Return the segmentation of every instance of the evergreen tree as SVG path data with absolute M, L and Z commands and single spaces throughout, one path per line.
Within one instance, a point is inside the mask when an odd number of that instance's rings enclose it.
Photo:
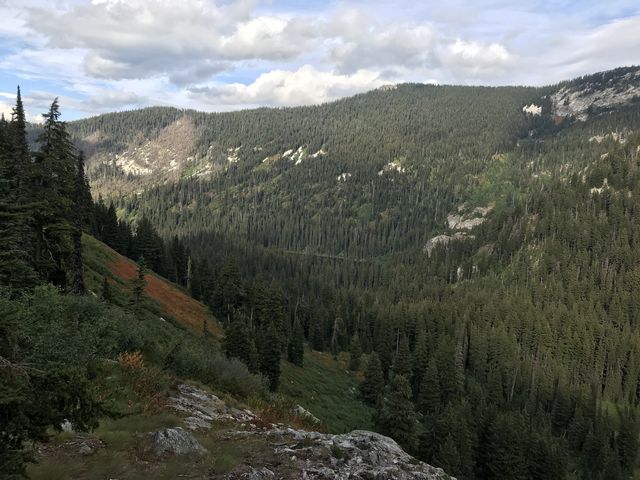
M 482 463 L 485 470 L 485 478 L 490 479 L 518 480 L 527 478 L 527 463 L 526 459 L 528 439 L 526 435 L 527 429 L 520 413 L 500 413 L 489 423 L 483 444 Z
M 288 357 L 288 361 L 300 367 L 303 367 L 304 355 L 304 333 L 299 321 L 295 319 L 293 331 L 289 337 L 287 357 Z
M 240 315 L 236 315 L 234 319 L 225 326 L 224 350 L 227 357 L 232 358 L 237 358 L 244 362 L 248 366 L 253 362 L 252 355 L 252 341 L 248 325 L 246 319 Z
M 0 285 L 6 285 L 17 289 L 32 286 L 37 282 L 36 274 L 31 263 L 31 253 L 28 247 L 32 239 L 28 223 L 30 216 L 30 205 L 26 204 L 24 192 L 19 192 L 19 184 L 24 181 L 24 172 L 20 170 L 30 168 L 30 160 L 21 158 L 19 152 L 26 142 L 26 132 L 24 128 L 24 113 L 20 97 L 15 108 L 14 121 L 7 123 L 3 115 L 0 121 Z M 22 128 L 18 128 L 16 118 L 22 118 Z
M 164 273 L 163 257 L 164 246 L 161 238 L 157 233 L 150 220 L 144 215 L 137 227 L 134 242 L 134 256 L 137 258 L 144 258 L 145 263 L 154 271 L 161 275 Z
M 20 87 L 18 85 L 17 90 L 16 105 L 13 110 L 11 122 L 9 125 L 9 137 L 11 142 L 12 152 L 12 161 L 8 170 L 8 178 L 11 178 L 16 193 L 15 197 L 18 204 L 26 204 L 35 197 L 31 189 L 33 187 L 31 175 L 32 165 L 26 132 L 26 116 L 21 95 Z
M 439 411 L 441 404 L 441 398 L 437 367 L 435 362 L 433 360 L 429 362 L 427 370 L 424 375 L 420 387 L 417 403 L 418 411 L 419 411 L 426 415 L 433 415 Z
M 382 320 L 378 335 L 375 349 L 379 356 L 385 379 L 388 379 L 396 349 L 396 342 L 397 336 L 389 320 Z
M 130 288 L 131 294 L 129 302 L 129 307 L 134 311 L 139 308 L 143 298 L 146 285 L 145 272 L 146 274 L 146 265 L 144 257 L 140 257 L 138 263 L 137 274 L 130 282 Z
M 101 293 L 101 297 L 104 301 L 109 302 L 113 301 L 113 296 L 109 282 L 106 276 L 104 276 L 103 279 L 102 289 Z
M 618 435 L 616 439 L 616 447 L 620 465 L 621 471 L 628 475 L 632 473 L 635 466 L 638 450 L 638 437 L 639 433 L 637 424 L 632 414 L 627 412 L 621 415 L 621 421 Z
M 394 375 L 402 375 L 406 378 L 411 378 L 412 373 L 411 360 L 411 353 L 409 347 L 408 339 L 403 334 L 399 341 L 397 353 L 396 353 L 392 367 L 392 371 Z
M 244 295 L 242 281 L 239 269 L 235 260 L 233 257 L 228 257 L 220 272 L 219 281 L 217 282 L 215 296 L 216 309 L 220 316 L 229 321 L 236 308 L 240 306 L 242 299 Z
M 101 228 L 100 227 L 101 234 L 100 239 L 105 243 L 113 247 L 121 247 L 118 243 L 118 220 L 115 205 L 111 201 L 106 211 L 104 219 L 100 222 Z M 117 251 L 121 251 L 121 248 L 116 248 Z M 139 251 L 135 253 L 141 254 Z M 141 255 L 144 255 L 144 251 Z
M 447 434 L 444 441 L 440 443 L 433 463 L 447 472 L 455 472 L 456 476 L 461 470 L 461 461 L 459 449 L 453 437 L 451 434 Z
M 416 431 L 416 417 L 414 407 L 411 399 L 412 393 L 409 382 L 405 376 L 401 375 L 395 375 L 390 383 L 382 401 L 377 421 L 377 427 L 381 433 L 393 438 L 404 448 L 410 452 L 415 451 L 417 442 Z
M 280 337 L 275 326 L 269 326 L 264 334 L 260 358 L 260 372 L 266 377 L 268 381 L 269 390 L 274 391 L 278 389 L 281 371 L 280 364 L 281 349 L 280 344 Z
M 321 319 L 317 318 L 315 322 L 312 323 L 311 343 L 312 349 L 320 352 L 324 350 L 324 334 L 322 326 Z
M 411 380 L 414 398 L 418 398 L 423 377 L 429 365 L 429 358 L 425 332 L 421 329 L 418 329 L 416 336 L 416 341 L 413 354 L 412 371 L 412 375 Z
M 359 370 L 360 366 L 362 351 L 358 335 L 359 334 L 355 333 L 352 338 L 350 343 L 349 356 L 350 354 L 349 363 L 349 369 L 353 371 Z
M 67 269 L 67 283 L 70 292 L 78 294 L 85 294 L 85 286 L 83 272 L 82 247 L 82 235 L 83 227 L 86 223 L 86 213 L 91 203 L 91 198 L 84 172 L 84 156 L 81 151 L 77 157 L 76 174 L 74 189 L 74 201 L 72 211 L 72 228 L 71 233 L 72 249 L 70 257 L 69 265 Z
M 36 152 L 32 178 L 34 182 L 32 192 L 39 197 L 38 206 L 34 211 L 35 247 L 33 259 L 37 270 L 42 278 L 57 285 L 81 292 L 84 288 L 81 278 L 81 253 L 74 256 L 73 223 L 73 208 L 76 197 L 76 178 L 77 158 L 73 144 L 64 123 L 59 120 L 60 114 L 57 98 L 55 99 L 47 113 L 43 115 L 44 119 L 43 130 L 38 139 L 41 148 Z M 75 272 L 70 274 L 74 278 L 75 285 L 68 285 L 66 271 Z
M 334 358 L 337 359 L 338 354 L 341 350 L 341 340 L 344 334 L 344 323 L 341 317 L 335 317 L 333 324 L 331 340 L 331 352 Z
M 372 352 L 369 356 L 366 369 L 364 373 L 364 378 L 359 388 L 362 399 L 370 405 L 376 405 L 384 389 L 384 378 L 381 365 L 380 360 L 376 352 Z

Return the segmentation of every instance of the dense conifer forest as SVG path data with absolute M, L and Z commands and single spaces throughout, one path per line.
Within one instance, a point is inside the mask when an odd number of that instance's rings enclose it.
M 59 122 L 56 102 L 40 127 L 30 128 L 31 152 L 19 96 L 14 118 L 1 126 L 4 212 L 0 227 L 3 245 L 0 279 L 6 287 L 5 302 L 12 302 L 16 291 L 49 282 L 70 293 L 82 293 L 79 233 L 82 229 L 183 287 L 195 298 L 205 302 L 226 330 L 222 348 L 229 359 L 239 359 L 250 373 L 263 375 L 270 391 L 278 391 L 282 360 L 304 367 L 305 348 L 350 356 L 349 367 L 363 376 L 357 397 L 374 408 L 376 430 L 392 437 L 414 455 L 462 479 L 629 479 L 637 467 L 640 388 L 640 115 L 637 101 L 607 109 L 591 109 L 587 121 L 554 115 L 551 97 L 559 88 L 603 89 L 638 69 L 621 69 L 545 88 L 496 88 L 401 85 L 318 106 L 215 114 L 157 108 L 101 116 L 65 125 Z M 190 159 L 178 174 L 163 179 L 122 166 L 121 158 L 162 136 L 180 120 L 192 128 Z M 84 176 L 83 156 L 74 152 L 71 139 L 85 153 L 88 179 L 95 191 L 93 202 Z M 540 115 L 527 114 L 522 108 L 532 103 L 543 107 Z M 0 358 L 12 363 L 10 342 Z

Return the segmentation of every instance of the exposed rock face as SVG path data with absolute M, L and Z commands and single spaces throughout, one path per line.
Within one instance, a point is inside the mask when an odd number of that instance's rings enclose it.
M 533 116 L 540 116 L 542 113 L 542 107 L 534 104 L 533 103 L 530 105 L 525 105 L 522 110 L 526 114 Z
M 623 75 L 599 78 L 596 74 L 588 80 L 573 86 L 566 86 L 551 95 L 551 99 L 555 115 L 565 117 L 572 116 L 581 121 L 585 121 L 592 111 L 604 110 L 625 105 L 631 103 L 636 97 L 640 97 L 640 70 L 636 69 L 635 71 L 629 71 Z
M 435 248 L 442 245 L 445 246 L 454 241 L 472 240 L 476 237 L 467 233 L 467 231 L 471 230 L 484 223 L 488 214 L 495 208 L 495 204 L 490 204 L 485 207 L 475 207 L 471 211 L 467 205 L 463 204 L 457 207 L 457 213 L 450 213 L 447 217 L 447 227 L 456 232 L 451 235 L 444 234 L 433 237 L 427 242 L 423 248 L 423 252 L 430 257 Z
M 295 464 L 300 472 L 296 478 L 305 479 L 332 480 L 349 479 L 376 480 L 400 480 L 419 479 L 430 480 L 450 478 L 443 470 L 418 461 L 408 454 L 392 439 L 373 432 L 357 430 L 341 435 L 322 434 L 317 432 L 309 432 L 288 428 L 284 429 L 274 428 L 265 434 L 275 446 L 274 452 Z M 264 435 L 264 432 L 233 432 L 240 436 Z M 270 478 L 270 476 L 257 476 L 229 477 L 231 478 Z
M 449 229 L 456 230 L 470 230 L 484 223 L 486 217 L 493 209 L 495 205 L 489 205 L 485 207 L 477 207 L 467 213 L 460 213 L 460 211 L 466 210 L 464 206 L 459 208 L 459 213 L 456 214 L 449 214 L 447 217 L 447 224 Z
M 205 455 L 207 451 L 193 436 L 193 435 L 180 427 L 165 429 L 149 434 L 149 444 L 147 451 L 158 457 L 168 454 L 183 455 L 188 454 Z
M 454 241 L 461 241 L 476 238 L 472 235 L 468 235 L 463 232 L 458 232 L 451 236 L 447 235 L 439 235 L 430 239 L 423 248 L 423 252 L 427 254 L 430 258 L 433 251 L 437 247 L 441 245 L 445 246 Z
M 471 218 L 464 218 L 462 215 L 451 214 L 446 217 L 449 229 L 470 230 L 484 223 L 485 219 L 481 217 Z

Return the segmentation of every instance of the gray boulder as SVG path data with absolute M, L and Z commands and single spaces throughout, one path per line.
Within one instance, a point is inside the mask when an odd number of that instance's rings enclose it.
M 155 432 L 149 434 L 149 444 L 146 450 L 156 456 L 162 456 L 166 454 L 181 455 L 191 454 L 202 455 L 206 454 L 207 450 L 202 446 L 192 434 L 180 427 L 168 428 Z

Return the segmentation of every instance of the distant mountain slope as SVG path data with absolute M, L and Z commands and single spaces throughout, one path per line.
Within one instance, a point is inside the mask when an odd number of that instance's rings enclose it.
M 320 106 L 210 114 L 166 108 L 155 108 L 110 114 L 71 123 L 70 128 L 87 155 L 88 172 L 94 194 L 116 199 L 122 215 L 135 221 L 144 211 L 165 235 L 218 231 L 250 243 L 288 251 L 357 258 L 392 255 L 421 248 L 437 234 L 446 234 L 447 217 L 464 203 L 470 210 L 495 204 L 494 214 L 538 176 L 535 149 L 550 142 L 574 141 L 576 132 L 591 130 L 587 137 L 605 135 L 621 126 L 635 128 L 627 113 L 633 111 L 640 83 L 639 68 L 631 67 L 585 77 L 546 88 L 500 87 L 467 87 L 403 84 L 394 89 L 377 90 Z

